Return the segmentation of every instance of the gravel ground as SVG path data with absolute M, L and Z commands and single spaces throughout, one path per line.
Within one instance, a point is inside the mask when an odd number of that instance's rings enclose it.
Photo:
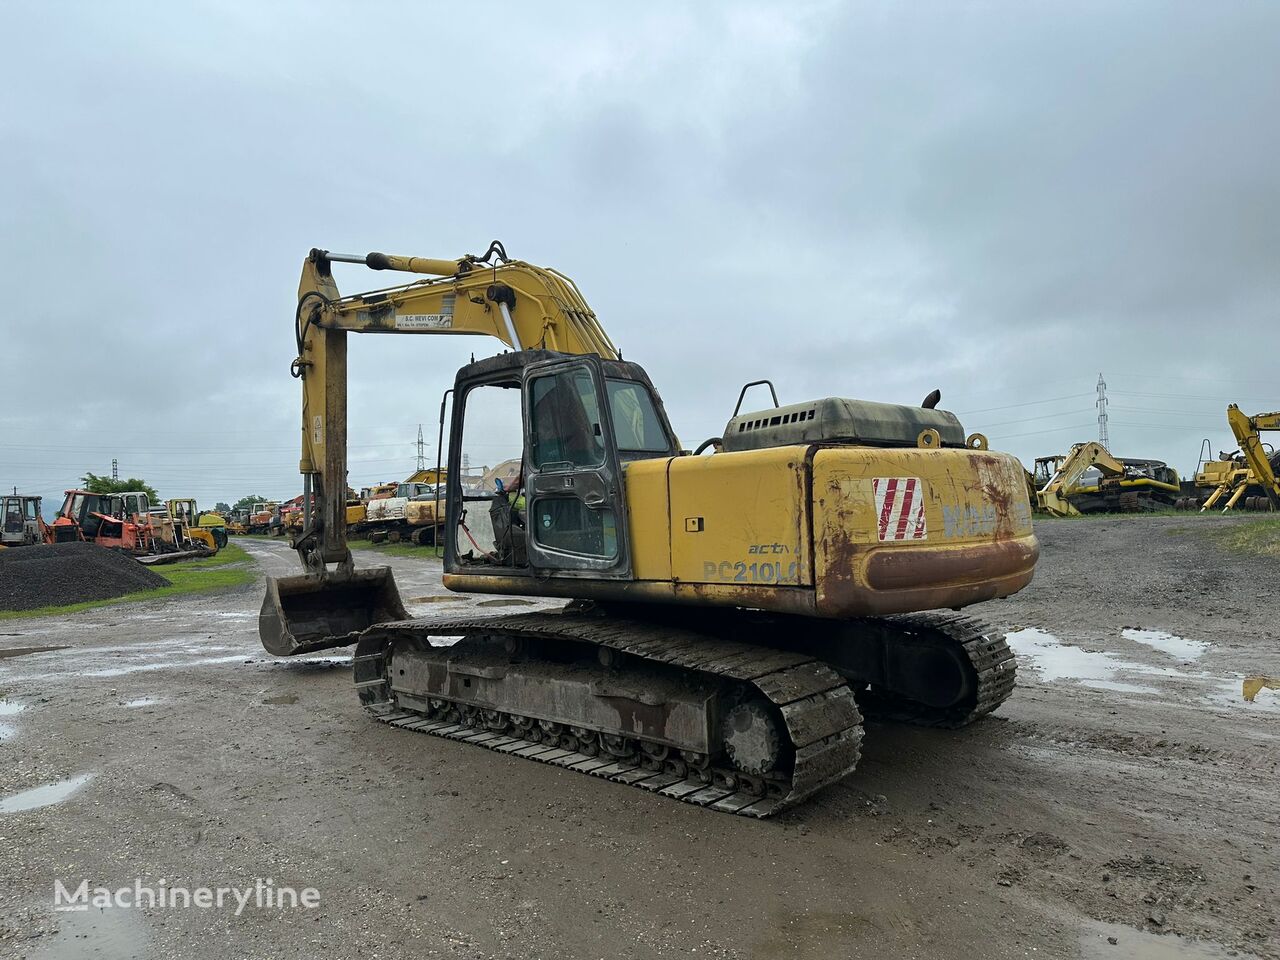
M 142 603 L 0 626 L 0 916 L 0 957 L 684 957 L 764 958 L 1279 957 L 1280 826 L 1275 795 L 1280 766 L 1280 694 L 1265 690 L 1252 705 L 1239 696 L 1243 675 L 1280 672 L 1274 612 L 1280 562 L 1221 553 L 1207 533 L 1243 519 L 1137 518 L 1041 523 L 1043 557 L 1036 581 L 1018 597 L 983 605 L 981 613 L 1011 632 L 1020 655 L 1020 688 L 998 714 L 959 733 L 880 725 L 868 728 L 862 764 L 851 777 L 773 821 L 724 816 L 567 771 L 383 726 L 361 715 L 344 655 L 277 662 L 262 653 L 255 636 L 261 584 L 228 594 Z M 251 886 L 256 878 L 320 891 L 317 909 L 121 909 L 53 913 L 54 880 L 75 884 Z M 435 562 L 390 558 L 413 613 L 463 611 L 479 601 L 444 595 Z M 284 543 L 242 541 L 268 573 L 293 573 L 294 562 Z M 6 812 L 41 786 L 68 794 L 57 804 Z M 3 649 L 66 647 L 4 658 Z
M 71 542 L 0 550 L 0 610 L 27 610 L 50 606 L 113 598 L 129 593 L 168 585 L 169 581 L 121 552 L 82 542 Z

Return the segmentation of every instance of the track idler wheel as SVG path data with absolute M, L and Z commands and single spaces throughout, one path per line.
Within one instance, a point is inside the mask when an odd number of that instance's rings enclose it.
M 721 730 L 725 751 L 735 768 L 750 775 L 761 776 L 779 769 L 783 764 L 788 740 L 780 718 L 770 704 L 762 700 L 754 699 L 741 702 L 730 708 L 722 717 Z

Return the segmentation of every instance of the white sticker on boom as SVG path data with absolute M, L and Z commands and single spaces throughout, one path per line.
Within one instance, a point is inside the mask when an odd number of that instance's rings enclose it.
M 317 446 L 322 445 L 324 440 L 323 419 L 321 415 L 315 415 L 313 418 L 313 444 Z
M 451 314 L 397 314 L 395 320 L 396 329 L 444 329 L 451 328 L 453 318 Z
M 441 297 L 441 312 L 432 314 L 401 314 L 396 316 L 395 325 L 397 329 L 446 329 L 451 328 L 455 308 L 456 294 L 447 294 Z

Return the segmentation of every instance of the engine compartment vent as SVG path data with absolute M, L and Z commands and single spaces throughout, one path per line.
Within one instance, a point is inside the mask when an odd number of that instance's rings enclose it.
M 766 410 L 744 413 L 731 419 L 724 430 L 722 451 L 729 452 L 820 442 L 841 442 L 872 446 L 916 447 L 920 432 L 930 427 L 938 431 L 944 446 L 965 447 L 964 429 L 955 414 L 942 410 L 841 398 L 826 398 Z

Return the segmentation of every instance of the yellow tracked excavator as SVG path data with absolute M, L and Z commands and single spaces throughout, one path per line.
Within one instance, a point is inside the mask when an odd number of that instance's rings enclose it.
M 1239 445 L 1239 464 L 1234 458 L 1209 462 L 1219 469 L 1218 486 L 1201 507 L 1201 512 L 1213 508 L 1225 498 L 1224 512 L 1230 511 L 1243 501 L 1246 509 L 1280 511 L 1280 480 L 1277 476 L 1277 466 L 1280 462 L 1280 456 L 1273 450 L 1269 453 L 1259 435 L 1263 431 L 1280 430 L 1280 412 L 1261 413 L 1251 416 L 1242 412 L 1236 404 L 1230 404 L 1227 411 L 1228 422 Z M 1258 486 L 1264 491 L 1262 496 L 1245 497 L 1246 492 Z
M 767 380 L 745 386 L 723 436 L 683 451 L 644 369 L 623 359 L 571 279 L 510 258 L 496 241 L 484 255 L 448 260 L 312 251 L 304 263 L 295 321 L 303 406 L 304 529 L 293 540 L 305 573 L 269 581 L 259 624 L 265 649 L 282 657 L 353 644 L 357 695 L 373 717 L 396 726 L 538 760 L 731 813 L 764 817 L 849 774 L 859 758 L 863 714 L 941 727 L 959 727 L 995 709 L 1013 690 L 1016 663 L 1002 635 L 958 609 L 1020 591 L 1031 579 L 1038 554 L 1022 467 L 937 406 L 936 391 L 921 408 L 834 398 L 782 405 Z M 346 541 L 347 337 L 349 333 L 492 335 L 511 349 L 460 369 L 452 389 L 444 523 L 444 586 L 453 591 L 566 599 L 562 610 L 511 615 L 410 619 L 388 568 L 356 569 Z M 479 436 L 491 446 L 495 408 L 508 411 L 516 469 L 479 484 L 463 468 L 463 450 Z M 423 275 L 426 279 L 355 295 L 340 295 L 330 269 L 335 262 Z M 743 412 L 747 388 L 768 385 L 773 405 Z

